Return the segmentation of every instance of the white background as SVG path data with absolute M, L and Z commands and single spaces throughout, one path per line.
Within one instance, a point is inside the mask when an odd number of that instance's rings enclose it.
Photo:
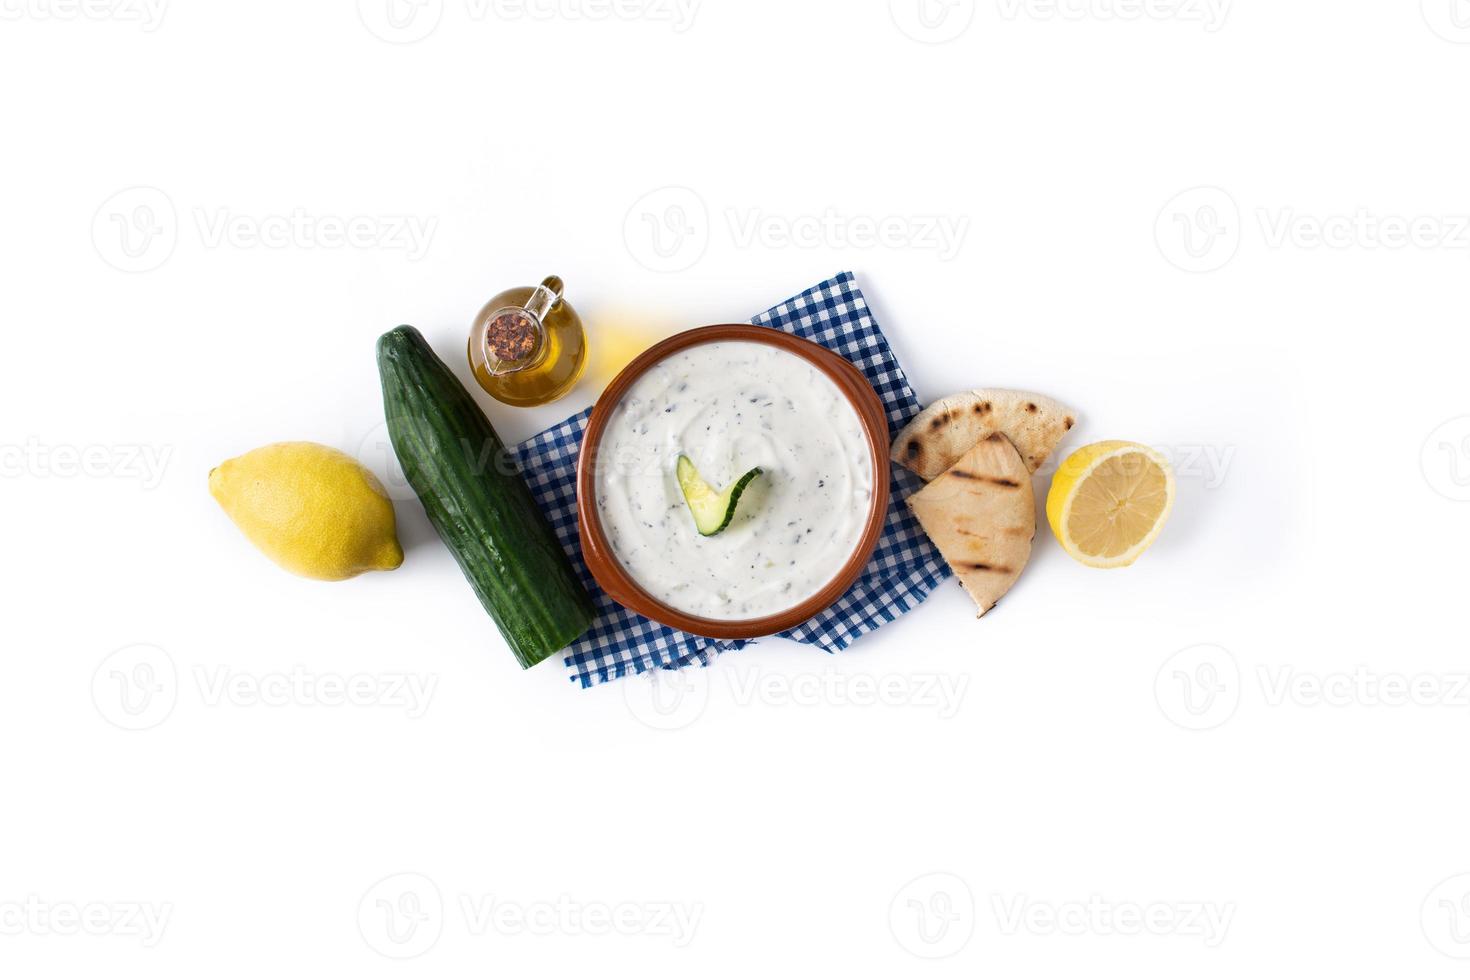
M 1461 0 L 1319 3 L 1093 0 L 918 0 L 488 3 L 336 4 L 3 0 L 3 382 L 5 665 L 0 704 L 7 791 L 0 815 L 0 973 L 17 977 L 359 976 L 1006 976 L 1462 975 L 1470 947 L 1466 653 L 1462 561 L 1470 520 L 1470 395 L 1465 392 L 1470 8 Z M 379 332 L 413 322 L 458 369 L 468 320 L 492 292 L 557 272 L 587 322 L 596 363 L 569 398 L 537 412 L 481 403 L 509 441 L 589 405 L 618 365 L 656 336 L 744 317 L 851 267 L 924 401 L 976 385 L 1034 388 L 1076 408 L 1082 421 L 1063 448 L 1121 437 L 1160 446 L 1180 470 L 1176 512 L 1156 547 L 1132 570 L 1097 572 L 1071 562 L 1044 529 L 1018 588 L 983 622 L 952 582 L 916 611 L 838 656 L 771 640 L 657 693 L 643 680 L 579 691 L 556 660 L 522 673 L 411 497 L 398 506 L 404 567 L 337 585 L 294 579 L 254 552 L 205 491 L 210 466 L 272 440 L 312 439 L 351 451 L 391 481 L 372 351 Z M 321 684 L 365 684 L 353 703 L 325 704 Z

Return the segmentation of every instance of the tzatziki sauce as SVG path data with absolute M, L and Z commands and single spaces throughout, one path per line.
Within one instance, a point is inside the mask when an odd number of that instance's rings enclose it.
M 631 578 L 654 598 L 689 615 L 718 620 L 750 620 L 784 611 L 808 599 L 833 580 L 859 544 L 872 503 L 874 463 L 862 423 L 852 404 L 820 368 L 782 348 L 757 342 L 721 341 L 686 348 L 656 363 L 629 387 L 606 424 L 595 463 L 597 510 L 611 550 Z M 679 455 L 687 455 L 710 485 L 721 490 L 755 466 L 763 471 L 743 492 L 730 525 L 710 537 L 700 536 L 678 484 L 676 468 Z

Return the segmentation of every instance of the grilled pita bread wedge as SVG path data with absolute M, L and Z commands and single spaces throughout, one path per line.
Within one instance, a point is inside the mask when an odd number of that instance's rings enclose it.
M 1030 472 L 1014 444 L 997 431 L 967 450 L 953 466 L 907 499 L 908 505 L 953 570 L 983 616 L 1011 588 L 1029 559 L 1037 521 Z
M 1031 473 L 1037 470 L 1076 421 L 1075 413 L 1057 401 L 1035 393 L 1001 389 L 979 389 L 945 397 L 927 407 L 900 432 L 892 447 L 891 458 L 928 481 L 945 471 L 977 443 L 997 432 L 1004 434 L 1016 447 Z

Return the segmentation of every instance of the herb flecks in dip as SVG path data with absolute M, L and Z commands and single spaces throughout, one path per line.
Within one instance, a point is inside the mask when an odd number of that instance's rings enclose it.
M 755 342 L 714 342 L 682 350 L 657 363 L 630 387 L 606 424 L 596 465 L 597 507 L 611 549 L 628 573 L 651 596 L 687 614 L 719 620 L 753 619 L 789 609 L 816 594 L 836 576 L 858 545 L 871 504 L 873 462 L 862 424 L 851 404 L 821 369 L 780 348 Z M 729 526 L 715 536 L 701 537 L 691 519 L 676 476 L 677 458 L 686 454 L 711 485 L 726 486 L 755 466 L 764 474 L 750 485 Z

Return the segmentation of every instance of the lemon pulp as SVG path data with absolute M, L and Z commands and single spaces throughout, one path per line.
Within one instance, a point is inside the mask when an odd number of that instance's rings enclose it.
M 1118 567 L 1130 564 L 1155 540 L 1171 510 L 1175 490 L 1173 474 L 1166 459 L 1150 448 L 1136 443 L 1109 441 L 1084 447 L 1071 454 L 1059 469 L 1048 495 L 1047 512 L 1055 537 L 1072 558 L 1094 567 Z

